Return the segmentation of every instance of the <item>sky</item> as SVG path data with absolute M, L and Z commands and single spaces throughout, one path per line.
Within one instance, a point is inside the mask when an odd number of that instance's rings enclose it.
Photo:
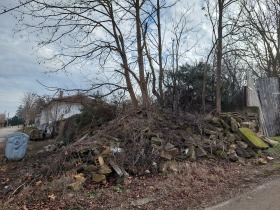
M 6 13 L 0 16 L 0 113 L 5 113 L 11 117 L 15 115 L 17 109 L 21 104 L 25 92 L 34 92 L 39 95 L 52 95 L 55 93 L 48 90 L 37 81 L 39 81 L 47 86 L 66 88 L 74 88 L 81 87 L 81 84 L 88 82 L 87 73 L 75 70 L 70 68 L 67 75 L 63 72 L 53 73 L 44 73 L 50 70 L 46 67 L 49 65 L 55 69 L 54 64 L 48 64 L 42 65 L 38 63 L 38 57 L 47 57 L 51 54 L 53 49 L 44 47 L 37 51 L 35 50 L 37 45 L 32 36 L 32 34 L 25 34 L 24 32 L 20 34 L 15 34 L 14 30 L 16 27 L 17 19 L 10 13 Z M 197 16 L 197 12 L 201 7 L 197 4 L 193 15 Z M 193 52 L 189 52 L 191 58 L 196 58 L 197 54 Z M 208 29 L 202 24 L 202 29 L 201 33 L 205 33 Z M 2 5 L 7 3 L 1 2 Z M 198 17 L 194 18 L 198 21 Z

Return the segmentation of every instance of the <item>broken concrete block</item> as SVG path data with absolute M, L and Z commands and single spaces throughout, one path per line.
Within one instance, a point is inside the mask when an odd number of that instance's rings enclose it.
M 248 154 L 250 154 L 251 157 L 256 157 L 257 155 L 257 153 L 250 147 L 248 147 L 245 149 Z
M 236 119 L 232 117 L 230 119 L 230 123 L 231 129 L 234 133 L 235 132 L 238 130 L 238 124 L 236 120 L 234 120 Z
M 102 156 L 98 156 L 98 161 L 100 166 L 104 165 L 104 160 Z
M 115 171 L 120 177 L 125 176 L 123 177 L 128 177 L 129 175 L 127 172 L 116 163 L 112 160 L 110 158 L 108 161 L 109 163 Z
M 262 140 L 270 146 L 272 147 L 273 146 L 279 144 L 279 142 L 268 138 L 267 137 L 263 137 Z
M 245 165 L 245 158 L 241 157 L 238 157 L 238 162 L 243 165 Z
M 94 165 L 84 165 L 80 168 L 83 168 L 81 169 L 87 172 L 94 172 L 98 171 L 99 167 Z
M 220 119 L 221 123 L 226 130 L 229 130 L 230 128 L 230 126 L 222 119 Z
M 194 149 L 196 150 L 195 151 L 196 157 L 207 157 L 207 153 L 203 148 L 199 147 Z
M 111 151 L 110 147 L 106 146 L 103 146 L 104 150 L 102 151 L 101 155 L 104 156 L 108 155 L 112 153 L 112 149 Z
M 236 132 L 234 135 L 236 141 L 242 141 L 242 139 Z
M 84 174 L 83 173 L 79 173 L 79 174 L 74 175 L 75 180 L 79 181 L 83 179 L 84 179 Z
M 75 182 L 68 185 L 69 188 L 75 191 L 77 191 L 81 188 L 83 183 L 84 183 L 86 179 L 84 177 L 82 178 L 78 181 Z
M 238 161 L 238 157 L 236 153 L 237 152 L 233 152 L 229 154 L 228 157 L 230 161 L 234 162 Z
M 239 128 L 238 131 L 238 135 L 247 143 L 252 147 L 260 149 L 264 149 L 268 148 L 268 145 L 262 140 L 258 137 L 256 135 L 253 131 L 247 128 Z
M 239 147 L 236 148 L 235 151 L 239 157 L 248 158 L 252 157 L 251 156 L 251 155 L 247 153 L 247 151 L 239 146 Z
M 191 157 L 192 155 L 195 151 L 194 150 L 194 146 L 193 145 L 189 145 L 185 150 L 186 157 Z
M 98 183 L 101 182 L 106 179 L 106 176 L 103 174 L 99 174 L 93 173 L 92 178 L 93 181 Z
M 166 151 L 167 153 L 174 157 L 178 155 L 179 154 L 179 150 L 178 149 L 174 147 L 175 148 L 170 149 Z
M 246 128 L 250 128 L 250 122 L 243 122 L 242 121 L 241 126 Z
M 234 150 L 238 147 L 237 146 L 236 144 L 232 144 L 229 146 L 229 150 Z
M 99 170 L 98 172 L 101 174 L 105 174 L 103 175 L 108 174 L 112 173 L 112 171 L 107 165 L 102 165 Z
M 267 164 L 268 162 L 263 158 L 258 158 L 258 164 L 263 165 Z
M 240 141 L 236 141 L 237 145 L 242 148 L 245 149 L 248 147 L 248 144 L 244 143 L 246 142 Z
M 167 151 L 172 149 L 176 147 L 172 144 L 171 143 L 167 143 L 164 148 L 166 151 L 167 149 Z
M 211 118 L 211 123 L 215 125 L 216 126 L 221 126 L 220 118 L 214 116 L 214 117 Z
M 172 159 L 172 155 L 171 155 L 165 151 L 161 151 L 160 156 L 161 157 L 164 159 L 169 160 L 171 160 Z

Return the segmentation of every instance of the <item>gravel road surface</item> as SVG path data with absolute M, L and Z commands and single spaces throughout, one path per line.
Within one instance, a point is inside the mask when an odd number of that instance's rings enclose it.
M 15 133 L 21 131 L 22 128 L 17 126 L 12 126 L 14 127 L 10 127 L 0 128 L 0 142 L 4 141 L 5 137 L 6 137 L 10 134 Z

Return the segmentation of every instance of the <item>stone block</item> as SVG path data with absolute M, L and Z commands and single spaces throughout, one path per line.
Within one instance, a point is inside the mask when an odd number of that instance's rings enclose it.
M 238 131 L 238 135 L 247 143 L 251 146 L 251 147 L 260 149 L 264 149 L 268 148 L 268 145 L 262 140 L 258 137 L 257 136 L 251 129 L 245 128 L 239 128 Z

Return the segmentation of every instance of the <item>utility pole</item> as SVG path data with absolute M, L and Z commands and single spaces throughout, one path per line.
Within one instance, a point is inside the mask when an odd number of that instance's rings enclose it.
M 7 123 L 7 127 L 9 127 L 9 112 L 8 114 Z

